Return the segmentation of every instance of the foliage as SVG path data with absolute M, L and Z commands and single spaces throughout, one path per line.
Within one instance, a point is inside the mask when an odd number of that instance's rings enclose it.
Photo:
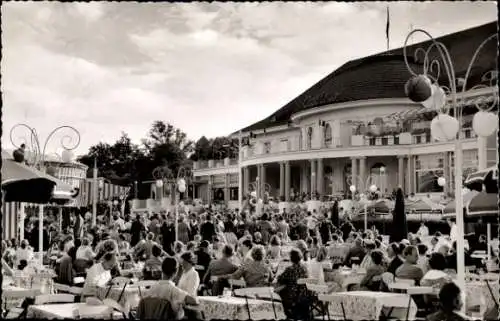
M 238 138 L 221 137 L 217 137 L 213 139 L 208 139 L 203 135 L 195 144 L 194 151 L 190 158 L 192 161 L 215 159 L 234 158 L 238 157 Z
M 159 121 L 155 121 L 152 125 L 147 138 L 142 140 L 142 145 L 133 144 L 131 140 L 125 132 L 121 136 L 114 144 L 102 143 L 90 147 L 88 154 L 79 157 L 78 161 L 88 166 L 89 170 L 86 177 L 92 177 L 92 170 L 94 166 L 94 160 L 96 160 L 99 174 L 99 176 L 104 177 L 114 183 L 122 185 L 132 185 L 134 181 L 141 182 L 148 181 L 153 179 L 152 174 L 153 170 L 158 167 L 168 167 L 172 172 L 176 173 L 180 166 L 190 167 L 190 163 L 187 158 L 193 150 L 193 144 L 182 130 L 176 128 L 170 124 Z M 138 194 L 142 194 L 140 190 Z

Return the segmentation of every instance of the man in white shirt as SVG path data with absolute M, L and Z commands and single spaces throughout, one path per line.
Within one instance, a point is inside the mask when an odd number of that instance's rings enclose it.
M 196 297 L 197 295 L 198 288 L 200 284 L 200 280 L 198 272 L 194 269 L 195 261 L 195 255 L 191 252 L 186 252 L 181 255 L 180 259 L 182 267 L 183 272 L 180 278 L 178 283 L 178 287 L 186 292 L 191 296 Z
M 87 272 L 83 289 L 83 295 L 94 295 L 95 288 L 105 286 L 108 282 L 112 280 L 111 271 L 117 264 L 116 254 L 112 252 L 104 254 L 102 262 L 94 264 Z
M 457 226 L 456 225 L 453 219 L 448 219 L 448 223 L 450 227 L 450 239 L 451 243 L 452 243 L 457 240 L 458 236 Z
M 429 230 L 427 226 L 426 227 L 425 222 L 422 222 L 420 227 L 418 231 L 417 230 L 417 235 L 421 237 L 425 237 L 429 236 Z
M 184 311 L 182 308 L 183 305 L 194 305 L 198 304 L 196 297 L 191 295 L 178 287 L 172 282 L 172 278 L 177 274 L 178 266 L 176 259 L 171 257 L 166 257 L 162 264 L 162 268 L 163 280 L 160 281 L 149 290 L 145 296 L 148 297 L 152 297 L 164 299 L 170 302 L 172 309 L 176 315 L 176 319 L 179 320 L 184 317 Z

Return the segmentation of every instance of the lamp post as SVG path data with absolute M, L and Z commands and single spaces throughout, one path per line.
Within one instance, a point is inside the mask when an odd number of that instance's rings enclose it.
M 368 206 L 370 202 L 366 197 L 365 192 L 369 192 L 374 193 L 378 190 L 377 186 L 373 183 L 373 179 L 370 175 L 366 180 L 359 176 L 353 176 L 351 175 L 347 177 L 347 181 L 350 186 L 349 188 L 353 196 L 353 200 L 356 192 L 361 191 L 359 198 L 359 202 L 362 203 L 364 212 L 364 226 L 365 232 L 368 228 Z M 359 190 L 358 189 L 356 186 L 358 186 Z
M 498 129 L 498 117 L 490 111 L 498 104 L 498 92 L 496 88 L 497 72 L 489 71 L 480 79 L 489 81 L 489 86 L 482 84 L 467 88 L 467 82 L 474 63 L 480 51 L 490 41 L 498 37 L 495 33 L 482 42 L 476 50 L 473 55 L 463 79 L 457 78 L 455 72 L 454 65 L 449 52 L 444 44 L 435 40 L 427 31 L 420 29 L 415 29 L 408 34 L 403 47 L 406 66 L 412 77 L 406 84 L 405 89 L 407 96 L 413 101 L 421 104 L 426 108 L 435 110 L 439 114 L 431 121 L 431 135 L 435 140 L 444 142 L 449 141 L 454 141 L 455 173 L 455 199 L 457 232 L 458 236 L 457 243 L 457 275 L 458 285 L 465 291 L 464 232 L 463 205 L 462 191 L 463 179 L 463 157 L 461 129 L 463 120 L 462 113 L 465 102 L 465 93 L 473 91 L 477 89 L 494 87 L 492 101 L 485 100 L 473 103 L 479 111 L 474 115 L 472 126 L 478 136 L 486 137 L 491 135 Z M 422 74 L 416 73 L 410 66 L 408 62 L 407 45 L 410 38 L 417 33 L 422 33 L 430 38 L 430 45 L 427 49 L 419 48 L 414 53 L 415 61 L 419 53 L 423 53 L 424 57 Z M 448 83 L 448 87 L 439 84 L 440 72 L 444 69 Z M 457 85 L 462 86 L 460 100 L 457 94 Z M 437 51 L 436 57 L 429 56 L 433 49 Z M 453 111 L 453 116 L 449 114 Z
M 29 143 L 32 159 L 30 159 L 29 164 L 34 167 L 45 173 L 46 152 L 47 146 L 56 133 L 64 131 L 68 131 L 70 133 L 63 136 L 60 140 L 60 145 L 63 149 L 61 157 L 63 161 L 70 161 L 73 156 L 72 151 L 78 147 L 80 143 L 80 132 L 73 127 L 65 125 L 57 127 L 50 132 L 42 145 L 36 129 L 24 123 L 20 123 L 13 126 L 10 131 L 10 141 L 15 148 L 19 149 L 21 145 L 28 143 L 28 139 L 24 138 L 21 144 L 16 144 L 14 138 L 14 133 L 16 129 L 23 129 L 28 131 L 29 135 Z M 43 264 L 43 259 L 42 255 L 43 251 L 43 235 L 44 205 L 40 203 L 39 208 L 39 254 L 40 264 Z M 24 217 L 21 217 L 20 227 L 24 230 Z

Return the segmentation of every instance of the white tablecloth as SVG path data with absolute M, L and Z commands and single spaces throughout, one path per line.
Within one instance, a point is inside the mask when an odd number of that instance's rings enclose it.
M 243 298 L 229 297 L 202 296 L 198 298 L 206 320 L 220 319 L 229 320 L 246 320 L 250 319 L 255 320 L 268 320 L 273 319 L 282 320 L 286 319 L 283 307 L 280 302 L 274 302 L 274 309 L 271 301 L 248 299 L 248 304 L 250 312 L 250 316 L 249 317 L 246 305 L 246 300 Z M 274 310 L 276 312 L 276 318 L 275 318 Z
M 127 285 L 124 291 L 120 300 L 118 301 L 122 292 L 124 286 L 116 286 L 112 287 L 107 297 L 116 301 L 122 306 L 127 314 L 130 310 L 138 307 L 140 300 L 139 287 L 132 285 Z M 97 287 L 97 291 L 96 295 L 99 299 L 103 300 L 106 298 L 106 294 L 108 290 L 108 287 Z M 141 292 L 143 296 L 147 292 L 147 288 L 141 288 Z
M 85 303 L 68 303 L 66 304 L 33 305 L 28 308 L 28 318 L 43 319 L 74 319 L 79 318 L 104 319 L 108 320 L 112 318 L 112 309 L 104 305 L 94 306 L 88 305 Z
M 348 287 L 351 285 L 360 284 L 366 273 L 357 272 L 353 270 L 344 270 L 340 269 L 332 273 L 332 280 L 328 280 L 328 281 L 332 281 L 336 283 L 341 287 L 343 291 L 347 291 Z
M 406 294 L 363 291 L 353 291 L 351 292 L 339 292 L 330 294 L 334 300 L 329 305 L 331 314 L 342 315 L 341 301 L 343 304 L 347 319 L 354 320 L 378 320 L 383 312 L 387 318 L 387 316 L 401 320 L 406 320 L 406 314 L 409 303 L 410 307 L 408 314 L 408 320 L 414 320 L 417 312 L 417 307 L 413 300 Z

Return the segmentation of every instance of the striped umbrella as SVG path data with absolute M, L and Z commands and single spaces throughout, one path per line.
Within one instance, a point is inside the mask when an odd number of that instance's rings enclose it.
M 463 185 L 471 190 L 475 190 L 481 192 L 483 189 L 483 185 L 484 185 L 487 193 L 494 193 L 494 194 L 498 193 L 498 167 L 491 167 L 486 169 L 475 172 L 469 175 L 465 181 Z

